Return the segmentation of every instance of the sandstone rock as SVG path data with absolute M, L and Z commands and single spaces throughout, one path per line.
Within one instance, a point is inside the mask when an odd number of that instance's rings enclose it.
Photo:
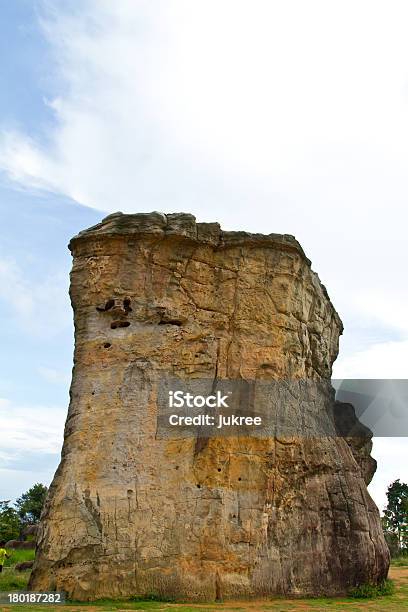
M 351 404 L 342 402 L 336 401 L 334 407 L 334 415 L 336 427 L 338 435 L 344 438 L 349 445 L 355 459 L 360 466 L 365 481 L 367 485 L 371 482 L 376 470 L 377 464 L 374 458 L 370 455 L 372 448 L 372 432 L 359 421 L 355 413 L 355 409 Z
M 36 539 L 38 532 L 38 524 L 31 524 L 33 525 L 28 525 L 24 528 L 23 533 L 24 537 L 31 536 L 33 536 L 35 540 Z
M 38 551 L 29 587 L 36 590 L 60 589 L 79 600 L 150 593 L 189 600 L 209 600 L 281 594 L 301 595 L 345 593 L 351 585 L 385 578 L 390 557 L 382 533 L 378 511 L 365 488 L 373 472 L 369 436 L 359 435 L 357 442 L 341 435 L 323 436 L 316 424 L 314 436 L 269 437 L 169 438 L 157 435 L 158 387 L 167 374 L 187 380 L 294 380 L 329 381 L 343 324 L 298 242 L 291 235 L 264 235 L 222 231 L 217 223 L 196 223 L 192 214 L 128 214 L 116 213 L 72 239 L 70 248 L 74 257 L 70 292 L 75 318 L 75 352 L 71 395 L 61 462 L 49 491 L 38 538 Z M 341 434 L 341 418 L 330 394 L 321 398 Z M 291 401 L 290 415 L 295 421 L 303 417 L 304 403 Z
M 7 548 L 16 549 L 34 549 L 36 546 L 35 542 L 31 541 L 11 540 L 6 543 L 5 547 Z
M 34 561 L 24 561 L 26 562 L 22 562 L 15 565 L 15 570 L 20 572 L 25 571 L 32 568 L 34 563 Z

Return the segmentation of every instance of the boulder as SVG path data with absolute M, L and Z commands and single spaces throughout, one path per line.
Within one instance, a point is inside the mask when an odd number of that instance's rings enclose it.
M 20 572 L 25 571 L 32 568 L 34 563 L 34 561 L 24 561 L 26 562 L 22 562 L 15 565 L 15 569 Z
M 38 550 L 29 586 L 36 591 L 58 589 L 79 600 L 151 594 L 161 597 L 195 601 L 270 596 L 340 595 L 356 584 L 381 581 L 387 575 L 389 558 L 378 511 L 366 488 L 376 467 L 370 456 L 371 440 L 361 431 L 356 442 L 345 435 L 330 383 L 332 365 L 337 355 L 342 323 L 326 291 L 294 236 L 223 231 L 217 223 L 197 223 L 191 214 L 148 213 L 128 215 L 116 213 L 70 240 L 73 263 L 70 292 L 75 322 L 74 367 L 62 457 L 47 498 L 38 537 Z M 220 385 L 244 383 L 250 386 L 236 401 L 238 407 L 264 393 L 264 414 L 270 423 L 262 434 L 211 436 L 199 429 L 194 433 L 173 435 L 161 425 L 160 395 L 168 379 L 187 385 L 202 384 L 212 391 Z M 278 401 L 273 403 L 265 389 L 278 382 Z M 355 419 L 351 409 L 345 406 L 349 420 Z
M 29 541 L 11 540 L 6 543 L 5 548 L 18 549 L 34 549 L 35 547 L 35 542 Z

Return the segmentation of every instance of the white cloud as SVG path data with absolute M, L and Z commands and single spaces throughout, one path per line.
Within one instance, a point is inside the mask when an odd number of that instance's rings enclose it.
M 348 329 L 358 320 L 363 327 L 382 325 L 384 335 L 398 333 L 400 342 L 386 340 L 357 353 L 341 355 L 335 369 L 336 377 L 406 377 L 408 295 L 402 287 L 406 276 L 406 241 L 408 186 L 408 39 L 406 32 L 408 6 L 405 1 L 349 0 L 337 4 L 321 0 L 252 0 L 208 0 L 199 3 L 188 0 L 84 0 L 79 9 L 68 12 L 62 2 L 46 2 L 54 7 L 41 24 L 55 62 L 51 74 L 54 93 L 46 103 L 55 116 L 42 141 L 5 126 L 0 143 L 0 168 L 19 185 L 45 188 L 104 211 L 187 210 L 203 220 L 218 220 L 228 229 L 295 233 L 312 259 Z M 28 282 L 10 261 L 0 263 L 0 293 L 28 329 L 47 319 L 69 309 L 49 308 L 50 302 L 61 298 L 52 280 L 39 289 Z M 400 459 L 388 454 L 378 458 L 380 471 L 393 465 L 397 471 Z
M 9 303 L 16 314 L 24 318 L 30 315 L 34 308 L 34 297 L 28 286 L 28 283 L 24 280 L 16 262 L 11 259 L 0 259 L 0 295 L 1 299 Z
M 399 342 L 386 342 L 375 344 L 365 350 L 344 356 L 340 355 L 334 365 L 333 378 L 338 379 L 408 379 L 408 340 Z M 408 469 L 406 459 L 408 451 L 408 437 L 374 437 L 372 455 L 377 461 L 377 470 L 369 487 L 369 491 L 381 512 L 382 512 L 386 504 L 386 491 L 389 484 L 398 478 L 402 481 L 408 482 Z M 377 424 L 378 430 L 381 431 L 381 425 Z M 404 410 L 408 409 L 404 405 Z
M 21 456 L 28 452 L 47 453 L 53 453 L 60 452 L 62 446 L 63 432 L 66 415 L 66 408 L 47 406 L 21 406 L 15 405 L 8 399 L 0 398 L 0 430 L 2 434 L 2 439 L 0 455 L 0 460 L 6 462 Z
M 5 398 L 0 398 L 0 425 L 1 437 L 0 460 L 0 499 L 14 499 L 36 482 L 42 482 L 48 486 L 57 467 L 62 446 L 65 420 L 67 411 L 66 407 L 37 405 L 18 405 Z
M 333 372 L 333 378 L 338 379 L 344 379 L 348 378 L 359 379 L 408 379 L 408 340 L 399 342 L 393 341 L 379 343 L 371 346 L 365 350 L 356 352 L 347 356 L 340 355 L 334 365 Z
M 346 355 L 341 354 L 333 366 L 333 379 L 408 379 L 408 341 L 390 341 L 371 345 L 367 349 Z M 408 438 L 404 437 L 384 438 L 376 436 L 373 440 L 373 447 L 372 456 L 377 460 L 378 466 L 369 490 L 380 511 L 384 509 L 386 502 L 386 488 L 394 480 L 398 478 L 408 483 L 408 470 L 406 466 L 406 458 L 408 450 Z M 377 427 L 381 432 L 381 426 Z
M 408 290 L 404 282 L 392 287 L 388 287 L 386 280 L 379 279 L 378 286 L 367 288 L 362 292 L 356 291 L 353 297 L 353 302 L 356 313 L 366 317 L 366 323 L 370 324 L 374 326 L 379 324 L 399 330 L 402 334 L 408 338 L 408 320 L 407 316 L 408 304 Z
M 39 152 L 35 143 L 28 137 L 13 131 L 7 131 L 2 134 L 0 141 L 0 161 L 2 168 L 9 176 L 12 180 L 25 186 L 43 188 L 58 191 L 58 184 L 50 180 L 46 180 L 44 175 L 49 173 L 49 162 L 45 156 Z
M 187 207 L 214 215 L 222 202 L 231 215 L 237 201 L 266 213 L 269 207 L 290 201 L 308 226 L 329 206 L 341 207 L 339 218 L 328 220 L 350 230 L 361 220 L 371 224 L 379 212 L 379 203 L 386 197 L 391 210 L 401 206 L 407 191 L 404 179 L 408 157 L 407 75 L 406 4 L 398 1 L 386 9 L 383 3 L 362 0 L 342 3 L 341 9 L 323 0 L 278 2 L 269 0 L 221 0 L 196 3 L 184 1 L 87 0 L 77 12 L 65 12 L 59 2 L 42 23 L 54 57 L 58 93 L 47 103 L 57 118 L 45 143 L 32 141 L 26 133 L 5 132 L 0 158 L 3 167 L 14 179 L 59 191 L 89 205 L 107 210 L 152 208 L 158 203 L 164 208 Z M 270 221 L 285 222 L 288 217 L 275 209 Z
M 34 484 L 39 482 L 49 487 L 58 463 L 51 463 L 47 466 L 40 469 L 36 466 L 31 469 L 4 469 L 0 467 L 0 500 L 11 500 L 13 502 L 24 492 L 31 488 Z
M 42 28 L 55 64 L 44 69 L 49 74 L 53 91 L 46 103 L 55 116 L 42 139 L 4 127 L 0 148 L 0 166 L 16 183 L 65 194 L 84 204 L 108 211 L 187 210 L 203 220 L 218 220 L 228 229 L 293 233 L 300 239 L 345 320 L 351 312 L 373 318 L 373 290 L 390 294 L 389 305 L 381 309 L 389 323 L 394 320 L 393 298 L 400 301 L 398 322 L 403 323 L 408 297 L 395 290 L 404 276 L 408 188 L 408 41 L 404 27 L 408 17 L 408 5 L 399 0 L 386 7 L 381 1 L 347 0 L 340 7 L 322 0 L 280 2 L 272 0 L 210 0 L 204 2 L 149 0 L 85 0 L 77 10 L 67 9 L 62 2 L 48 1 Z
M 406 458 L 408 446 L 406 438 L 375 438 L 373 442 L 373 448 L 372 455 L 377 459 L 379 467 L 369 488 L 370 493 L 382 513 L 387 503 L 386 494 L 387 487 L 395 480 L 399 479 L 403 482 L 408 483 L 408 470 Z
M 45 380 L 52 383 L 68 385 L 71 379 L 71 375 L 69 372 L 57 370 L 57 369 L 44 366 L 39 366 L 37 369 L 40 376 Z
M 63 328 L 71 325 L 72 318 L 70 313 L 68 291 L 68 279 L 61 273 L 35 280 L 29 270 L 23 271 L 14 259 L 9 257 L 0 258 L 0 300 L 10 313 L 10 318 L 16 320 L 25 332 L 30 334 L 51 336 L 57 333 Z

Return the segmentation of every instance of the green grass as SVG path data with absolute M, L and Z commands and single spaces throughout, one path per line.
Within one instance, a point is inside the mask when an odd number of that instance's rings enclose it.
M 30 570 L 22 572 L 17 572 L 14 568 L 10 567 L 5 567 L 0 575 L 0 592 L 14 591 L 19 590 L 25 590 L 27 586 L 28 581 L 30 574 Z
M 399 557 L 391 559 L 391 566 L 396 567 L 404 567 L 408 566 L 408 556 L 403 556 Z
M 30 574 L 30 569 L 23 572 L 19 572 L 14 569 L 14 566 L 19 563 L 33 560 L 35 555 L 35 549 L 17 549 L 9 550 L 6 552 L 11 553 L 11 557 L 5 561 L 5 564 L 2 572 L 0 575 L 0 591 L 7 592 L 7 591 L 26 590 L 27 585 Z
M 393 582 L 388 579 L 377 585 L 371 584 L 365 584 L 354 588 L 350 590 L 349 594 L 352 598 L 361 599 L 366 599 L 380 597 L 388 595 L 394 595 L 395 589 Z
M 251 603 L 247 606 L 243 601 L 232 603 L 225 602 L 222 606 L 214 603 L 202 604 L 174 604 L 153 599 L 145 600 L 100 600 L 88 603 L 70 602 L 61 607 L 67 612 L 79 612 L 80 610 L 92 612 L 111 612 L 117 610 L 139 610 L 163 612 L 212 612 L 217 609 L 226 612 L 238 611 L 263 612 L 322 612 L 326 611 L 339 612 L 381 612 L 408 612 L 408 566 L 405 570 L 406 564 L 398 565 L 394 565 L 393 581 L 387 580 L 379 587 L 361 587 L 354 593 L 354 597 L 332 598 L 290 599 L 279 598 L 267 600 L 259 600 L 257 604 Z M 0 579 L 0 591 L 25 590 L 30 571 L 19 573 L 10 567 L 4 569 Z M 1 609 L 13 612 L 49 612 L 50 607 L 23 605 L 12 605 Z M 30 551 L 18 551 L 25 554 Z
M 8 549 L 7 551 L 9 555 L 11 552 L 11 557 L 5 561 L 5 567 L 9 567 L 14 566 L 18 563 L 29 561 L 33 560 L 35 556 L 35 549 Z
M 147 594 L 143 596 L 135 595 L 129 599 L 131 600 L 130 601 L 138 602 L 142 601 L 144 602 L 148 601 L 165 602 L 167 603 L 174 602 L 174 599 L 169 598 L 154 594 Z

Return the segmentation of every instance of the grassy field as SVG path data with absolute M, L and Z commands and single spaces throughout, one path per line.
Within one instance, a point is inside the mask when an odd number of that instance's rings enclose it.
M 59 607 L 45 606 L 13 605 L 0 608 L 4 612 L 30 611 L 45 612 L 61 607 L 67 612 L 75 611 L 100 612 L 134 610 L 155 610 L 162 612 L 211 612 L 218 609 L 227 612 L 239 611 L 258 612 L 317 612 L 328 611 L 337 612 L 346 610 L 350 612 L 399 612 L 408 611 L 408 559 L 394 560 L 390 572 L 390 576 L 395 586 L 395 592 L 391 595 L 368 599 L 342 598 L 330 599 L 322 598 L 293 600 L 278 598 L 271 600 L 260 600 L 248 602 L 229 602 L 214 604 L 178 604 L 153 601 L 100 601 L 88 604 L 78 604 L 70 603 Z M 0 591 L 25 589 L 30 572 L 17 573 L 12 567 L 13 563 L 29 559 L 26 555 L 32 551 L 20 551 L 0 576 Z
M 404 556 L 392 560 L 392 566 L 395 567 L 408 567 L 408 556 Z
M 30 573 L 30 570 L 23 572 L 17 572 L 13 567 L 18 563 L 33 560 L 34 558 L 34 550 L 13 550 L 12 553 L 11 558 L 7 559 L 4 566 L 3 571 L 0 575 L 0 592 L 23 590 L 26 588 Z
M 26 561 L 30 561 L 34 559 L 35 551 L 34 549 L 29 549 L 25 550 L 8 550 L 9 555 L 11 552 L 11 557 L 5 561 L 5 567 L 10 567 L 14 566 L 18 563 Z

